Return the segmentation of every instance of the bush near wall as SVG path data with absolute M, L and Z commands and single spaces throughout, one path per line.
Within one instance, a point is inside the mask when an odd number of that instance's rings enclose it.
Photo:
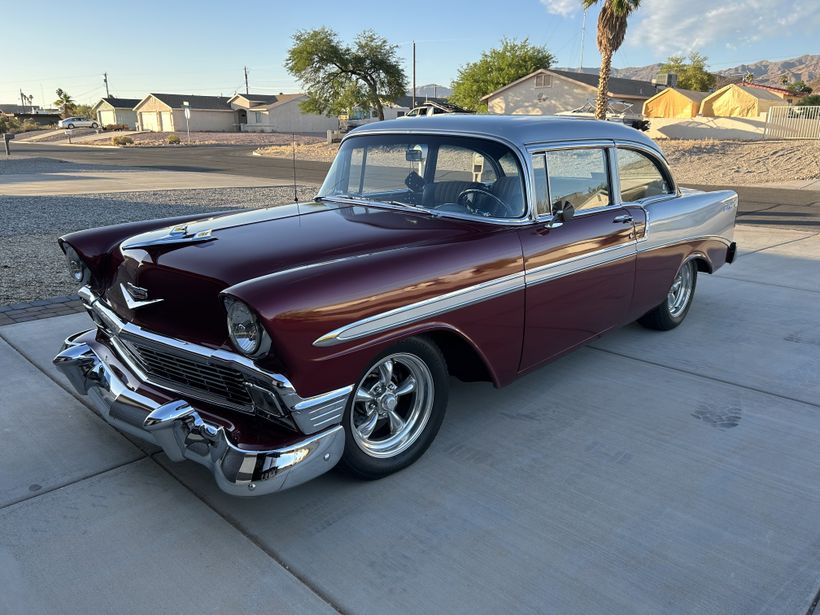
M 134 143 L 133 139 L 128 136 L 122 135 L 120 136 L 116 136 L 112 137 L 111 141 L 113 145 L 117 145 L 122 146 L 129 145 Z
M 181 143 L 181 141 L 179 137 L 175 134 L 169 134 L 167 138 L 167 143 L 171 145 L 177 145 Z
M 103 131 L 117 131 L 128 130 L 130 129 L 129 125 L 125 124 L 110 124 L 103 126 Z

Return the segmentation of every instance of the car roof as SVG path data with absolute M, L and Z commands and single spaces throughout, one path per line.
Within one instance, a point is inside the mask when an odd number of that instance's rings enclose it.
M 476 134 L 504 139 L 522 148 L 532 144 L 548 142 L 599 139 L 637 142 L 661 153 L 659 147 L 643 133 L 622 123 L 562 116 L 500 115 L 479 115 L 454 113 L 419 117 L 409 121 L 402 119 L 374 122 L 354 129 L 349 135 L 359 135 L 379 133 L 447 132 Z

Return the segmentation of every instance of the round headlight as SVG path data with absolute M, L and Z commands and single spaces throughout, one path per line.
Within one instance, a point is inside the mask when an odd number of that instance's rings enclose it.
M 250 356 L 255 354 L 260 350 L 263 340 L 263 330 L 254 313 L 241 301 L 234 299 L 227 303 L 227 320 L 230 338 L 235 347 L 242 353 Z
M 90 281 L 91 275 L 90 270 L 82 260 L 74 248 L 68 244 L 64 244 L 63 247 L 69 270 L 70 275 L 73 281 L 79 285 L 85 285 Z

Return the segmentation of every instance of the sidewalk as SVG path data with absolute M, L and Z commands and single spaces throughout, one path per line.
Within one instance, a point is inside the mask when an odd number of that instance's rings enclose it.
M 682 327 L 662 334 L 631 324 L 498 391 L 485 383 L 452 383 L 450 408 L 436 442 L 417 464 L 382 481 L 360 482 L 334 472 L 291 490 L 263 498 L 233 499 L 221 493 L 206 470 L 192 463 L 172 463 L 161 453 L 121 436 L 80 401 L 50 362 L 64 336 L 91 325 L 85 313 L 0 326 L 0 429 L 6 434 L 0 500 L 0 613 L 164 612 L 387 613 L 604 613 L 638 615 L 670 612 L 807 614 L 820 586 L 820 468 L 817 444 L 820 439 L 820 277 L 820 232 L 740 227 L 738 260 L 714 276 L 699 276 L 694 305 Z

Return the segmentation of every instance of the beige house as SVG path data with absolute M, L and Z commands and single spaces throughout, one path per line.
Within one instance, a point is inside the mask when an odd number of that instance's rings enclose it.
M 557 113 L 576 109 L 595 99 L 599 75 L 587 73 L 548 69 L 540 69 L 491 93 L 480 100 L 487 104 L 489 113 L 502 114 L 553 115 Z M 645 101 L 656 94 L 662 86 L 657 86 L 651 82 L 610 77 L 608 94 L 611 102 L 622 102 L 632 104 L 632 111 L 640 112 Z
M 227 101 L 235 112 L 237 125 L 241 131 L 252 132 L 321 133 L 339 128 L 339 121 L 337 117 L 303 112 L 300 105 L 306 98 L 305 94 L 298 93 L 294 94 L 265 95 L 255 94 L 236 94 Z
M 157 132 L 181 132 L 186 130 L 185 105 L 187 101 L 190 112 L 189 126 L 191 131 L 237 131 L 237 124 L 235 112 L 228 103 L 228 97 L 150 93 L 134 107 L 137 118 L 138 129 Z
M 101 99 L 97 104 L 92 107 L 92 112 L 100 126 L 119 125 L 126 125 L 131 129 L 136 128 L 137 115 L 133 108 L 141 101 L 138 99 L 127 99 L 112 97 L 107 97 Z

